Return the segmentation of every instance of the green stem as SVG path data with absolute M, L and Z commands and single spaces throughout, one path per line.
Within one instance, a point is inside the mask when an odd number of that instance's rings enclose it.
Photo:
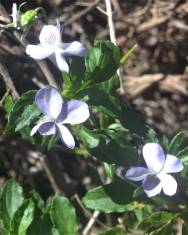
M 135 44 L 133 47 L 128 50 L 129 51 L 125 53 L 121 59 L 120 62 L 121 65 L 125 63 L 123 62 L 126 62 L 129 57 L 135 50 L 138 46 L 138 44 Z

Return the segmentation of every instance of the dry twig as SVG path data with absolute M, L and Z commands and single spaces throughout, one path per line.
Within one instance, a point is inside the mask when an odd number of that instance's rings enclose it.
M 7 86 L 7 89 L 10 88 L 13 98 L 16 99 L 19 97 L 19 94 L 15 87 L 11 77 L 6 68 L 1 62 L 0 64 L 0 74 L 4 82 L 5 82 L 5 86 Z

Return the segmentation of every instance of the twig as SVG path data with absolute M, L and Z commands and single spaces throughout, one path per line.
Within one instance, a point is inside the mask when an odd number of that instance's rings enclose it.
M 72 198 L 73 200 L 74 198 L 83 211 L 85 215 L 85 216 L 90 217 L 92 217 L 92 213 L 84 207 L 83 203 L 82 202 L 77 194 L 75 194 Z M 96 219 L 96 223 L 102 227 L 102 228 L 107 229 L 108 227 L 100 221 L 101 220 Z
M 32 81 L 40 88 L 45 88 L 45 84 L 40 81 L 36 78 L 34 78 L 36 77 L 32 78 Z
M 111 4 L 111 0 L 105 0 L 107 15 L 108 22 L 109 28 L 110 38 L 111 42 L 112 42 L 116 45 L 117 43 L 116 42 L 115 29 L 113 19 L 112 8 Z M 121 73 L 119 68 L 117 71 L 118 77 L 119 75 L 120 85 L 120 94 L 124 94 L 125 93 L 124 91 L 122 78 Z
M 116 45 L 116 41 L 115 30 L 113 19 L 112 11 L 111 0 L 105 0 L 106 8 L 107 13 L 108 21 L 110 36 L 110 40 Z
M 11 89 L 9 87 L 6 92 L 3 96 L 0 101 L 0 106 L 2 106 L 6 98 L 9 94 Z
M 45 160 L 45 156 L 43 156 L 39 153 L 37 157 L 39 160 L 42 166 L 42 167 L 44 170 L 46 174 L 46 175 L 50 182 L 53 190 L 55 191 L 53 192 L 57 192 L 62 194 L 62 192 L 56 182 L 47 164 Z
M 84 229 L 82 234 L 84 235 L 88 235 L 89 232 L 93 225 L 96 221 L 100 213 L 99 211 L 95 211 L 89 221 Z
M 5 66 L 1 63 L 0 64 L 0 73 L 2 77 L 3 81 L 4 81 L 6 86 L 11 89 L 12 95 L 14 99 L 17 99 L 19 96 L 19 94 L 15 87 L 10 75 L 7 70 Z
M 62 25 L 65 26 L 66 26 L 71 24 L 76 21 L 83 16 L 89 12 L 99 4 L 100 0 L 96 0 L 95 2 L 91 4 L 82 11 L 79 12 L 69 19 Z

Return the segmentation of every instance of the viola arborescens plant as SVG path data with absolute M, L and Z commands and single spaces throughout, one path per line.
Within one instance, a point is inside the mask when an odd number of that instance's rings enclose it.
M 182 163 L 181 162 L 177 157 L 170 154 L 165 154 L 164 151 L 160 145 L 156 143 L 149 143 L 145 145 L 144 145 L 142 150 L 144 159 L 146 163 L 147 167 L 148 168 L 142 167 L 131 167 L 126 173 L 125 177 L 130 180 L 135 181 L 142 181 L 143 188 L 146 194 L 150 197 L 156 196 L 158 194 L 163 190 L 163 191 L 166 195 L 171 196 L 175 194 L 177 190 L 177 183 L 175 179 L 170 175 L 167 173 L 174 173 L 181 172 L 184 168 Z
M 60 94 L 57 89 L 50 87 L 41 89 L 37 92 L 35 97 L 35 101 L 37 105 L 40 110 L 44 115 L 34 127 L 31 131 L 31 136 L 35 134 L 38 130 L 41 135 L 54 135 L 57 131 L 61 140 L 68 148 L 75 148 L 75 143 L 74 139 L 72 135 L 68 129 L 64 124 L 79 124 L 85 122 L 89 117 L 89 110 L 88 106 L 85 102 L 77 100 L 72 100 L 63 102 L 63 100 Z
M 170 141 L 164 138 L 162 144 L 163 148 L 158 143 L 159 141 L 153 131 L 133 108 L 129 107 L 119 99 L 116 91 L 120 84 L 118 79 L 117 70 L 133 49 L 129 50 L 127 54 L 121 57 L 119 48 L 109 41 L 101 40 L 96 40 L 93 47 L 88 50 L 79 42 L 63 43 L 61 39 L 60 25 L 58 21 L 57 26 L 51 25 L 44 25 L 39 36 L 40 45 L 29 44 L 26 49 L 26 53 L 35 59 L 41 59 L 49 58 L 63 74 L 63 81 L 58 88 L 48 86 L 39 90 L 30 90 L 21 95 L 15 102 L 9 95 L 4 103 L 8 116 L 8 121 L 5 131 L 9 133 L 19 132 L 22 136 L 38 146 L 42 146 L 42 150 L 51 149 L 45 144 L 49 141 L 51 145 L 57 146 L 67 153 L 78 155 L 93 156 L 98 160 L 97 164 L 105 165 L 104 169 L 108 183 L 89 190 L 82 199 L 83 203 L 87 208 L 107 213 L 122 213 L 122 221 L 126 220 L 126 228 L 121 224 L 121 228 L 114 227 L 98 234 L 101 235 L 127 235 L 127 231 L 143 231 L 143 234 L 162 235 L 174 235 L 174 225 L 178 218 L 184 220 L 183 231 L 188 235 L 188 222 L 184 219 L 188 215 L 187 206 L 187 181 L 188 149 L 185 144 L 183 134 L 179 133 Z M 25 196 L 21 187 L 14 180 L 7 182 L 0 192 L 0 220 L 4 226 L 0 226 L 0 234 L 8 235 L 78 235 L 78 225 L 75 210 L 68 199 L 58 194 L 51 198 L 46 208 L 43 200 L 36 193 Z M 139 146 L 143 146 L 143 156 L 147 167 L 134 167 L 140 159 L 138 153 Z M 18 15 L 16 4 L 12 14 L 15 28 L 19 26 L 21 20 Z M 59 139 L 52 137 L 57 134 L 62 142 L 69 149 L 57 144 Z M 74 56 L 68 65 L 66 60 L 67 56 Z M 178 173 L 177 181 L 169 174 Z M 135 181 L 142 181 L 143 191 Z M 71 133 L 65 125 L 71 124 Z M 72 131 L 77 140 L 77 147 L 75 148 L 75 142 Z M 125 169 L 128 169 L 125 176 Z M 161 193 L 162 189 L 165 195 Z
M 57 24 L 56 26 L 52 25 L 47 25 L 43 26 L 39 36 L 40 45 L 28 45 L 26 49 L 26 53 L 35 59 L 40 60 L 47 58 L 48 58 L 62 71 L 67 73 L 69 72 L 69 68 L 68 64 L 65 59 L 65 57 L 70 56 L 79 56 L 83 57 L 87 54 L 87 50 L 80 42 L 76 41 L 75 41 L 71 43 L 63 43 L 61 40 L 61 30 L 59 21 L 57 19 Z

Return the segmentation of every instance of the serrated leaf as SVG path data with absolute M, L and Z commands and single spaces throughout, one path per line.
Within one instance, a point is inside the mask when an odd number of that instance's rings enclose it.
M 72 57 L 72 61 L 70 65 L 70 71 L 69 73 L 64 75 L 63 78 L 65 82 L 65 88 L 63 91 L 63 96 L 66 98 L 74 98 L 75 93 L 79 90 L 81 86 L 85 76 L 85 69 L 84 58 L 80 57 Z
M 97 40 L 94 47 L 90 49 L 88 55 L 85 59 L 86 73 L 86 80 L 91 82 L 90 83 L 90 84 L 94 84 L 102 82 L 107 80 L 111 78 L 116 72 L 120 64 L 120 53 L 119 48 L 115 46 L 112 42 L 108 41 Z
M 161 211 L 159 212 L 155 212 L 148 216 L 144 218 L 144 220 L 140 223 L 138 227 L 141 229 L 146 230 L 149 232 L 154 232 L 156 230 L 160 229 L 161 227 L 166 225 L 170 223 L 175 220 L 177 219 L 178 214 L 173 214 L 165 211 Z
M 87 148 L 94 148 L 99 144 L 100 140 L 100 136 L 96 133 L 94 131 L 90 130 L 83 126 L 82 125 L 80 132 L 80 136 L 84 144 Z
M 85 101 L 90 105 L 95 106 L 106 114 L 111 117 L 116 117 L 120 115 L 120 111 L 121 109 L 119 104 L 117 100 L 114 96 L 108 94 L 104 91 L 97 88 L 89 88 L 80 93 L 80 97 L 84 97 Z
M 104 166 L 105 172 L 110 179 L 113 180 L 115 176 L 116 168 L 115 164 L 109 164 L 105 162 L 104 161 Z
M 7 181 L 2 190 L 0 198 L 0 217 L 2 220 L 6 228 L 9 228 L 10 225 L 14 215 L 18 209 L 22 204 L 24 199 L 23 196 L 23 192 L 21 187 L 18 183 L 13 180 L 8 180 L 10 181 Z
M 96 84 L 96 88 L 97 87 L 101 90 L 105 91 L 107 94 L 111 94 L 112 95 L 116 94 L 116 90 L 120 87 L 120 80 L 117 74 L 116 74 L 109 79 L 109 80 L 102 82 L 98 84 Z
M 164 225 L 158 229 L 149 233 L 149 235 L 177 235 L 176 230 L 175 232 L 171 224 L 169 223 L 168 223 Z
M 150 128 L 149 128 L 148 132 L 147 137 L 148 142 L 153 143 L 159 142 L 158 141 L 157 134 L 154 129 Z
M 17 120 L 17 124 L 15 130 L 16 131 L 18 131 L 24 128 L 25 127 L 29 126 L 35 119 L 36 121 L 36 119 L 41 113 L 41 111 L 40 111 L 35 103 L 32 104 L 27 106 L 21 115 Z
M 179 151 L 179 149 L 183 143 L 185 138 L 184 135 L 184 133 L 182 132 L 180 132 L 176 134 L 171 141 L 169 145 L 169 153 L 176 155 Z
M 4 107 L 5 109 L 8 114 L 12 111 L 14 104 L 14 102 L 11 96 L 9 95 L 5 98 Z
M 165 150 L 167 151 L 165 152 L 169 152 L 169 142 L 168 138 L 164 135 L 162 139 L 162 145 L 163 145 Z
M 182 162 L 185 166 L 188 165 L 188 147 L 185 147 L 185 148 L 178 152 L 177 155 L 181 160 Z
M 115 164 L 119 166 L 123 166 L 130 165 L 134 164 L 136 160 L 137 162 L 138 156 L 137 149 L 129 144 L 129 143 L 126 138 L 126 129 L 121 126 L 121 124 L 113 124 L 115 125 L 110 125 L 108 129 L 102 130 L 90 130 L 85 127 L 82 128 L 80 132 L 81 138 L 86 146 L 89 153 L 94 156 L 100 161 L 105 162 L 109 164 Z
M 100 161 L 106 162 L 110 164 L 115 164 L 119 166 L 128 166 L 134 164 L 138 158 L 138 154 L 136 148 L 133 147 L 129 145 L 125 146 L 127 145 L 122 146 L 117 143 L 116 141 L 112 140 L 111 142 L 105 143 L 101 142 L 96 148 L 88 150 L 88 151 Z
M 27 235 L 51 235 L 53 234 L 52 229 L 53 231 L 52 225 L 52 221 L 51 223 L 50 216 L 47 214 L 43 214 L 37 209 L 35 212 L 34 218 L 33 222 L 29 228 L 28 227 Z
M 35 207 L 34 202 L 30 199 L 26 199 L 23 204 L 16 212 L 13 218 L 11 225 L 12 235 L 16 234 L 19 235 L 27 235 L 27 230 L 30 225 L 32 222 L 34 218 L 34 213 Z
M 9 117 L 8 123 L 5 130 L 7 134 L 8 133 L 9 133 L 20 130 L 24 127 L 28 126 L 31 123 L 40 115 L 40 110 L 34 105 L 35 95 L 36 91 L 29 91 L 25 93 L 16 101 L 16 102 L 13 107 L 12 111 L 10 112 Z
M 86 194 L 83 199 L 83 202 L 87 208 L 100 211 L 107 213 L 116 212 L 121 212 L 130 211 L 134 209 L 134 207 L 131 203 L 136 199 L 132 197 L 132 195 L 135 189 L 135 187 L 127 182 L 120 179 L 116 179 L 114 182 L 109 184 L 92 189 L 86 193 Z
M 77 235 L 78 228 L 75 210 L 67 198 L 64 197 L 57 194 L 53 197 L 53 198 L 51 202 L 50 211 L 51 218 L 53 222 L 55 228 L 56 228 L 60 235 Z

